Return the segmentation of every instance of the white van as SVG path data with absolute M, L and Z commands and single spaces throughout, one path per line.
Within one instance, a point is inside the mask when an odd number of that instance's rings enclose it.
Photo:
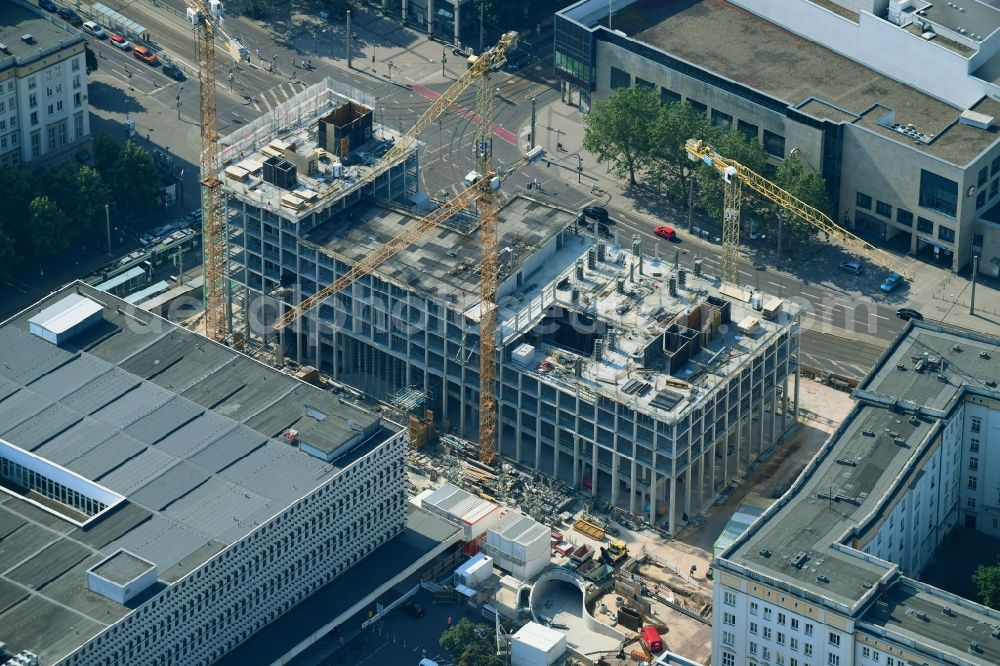
M 82 26 L 85 31 L 100 39 L 105 39 L 109 36 L 107 34 L 100 25 L 93 21 L 85 21 Z

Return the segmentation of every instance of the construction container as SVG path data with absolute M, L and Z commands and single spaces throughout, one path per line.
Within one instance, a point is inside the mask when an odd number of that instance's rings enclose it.
M 605 529 L 602 527 L 584 519 L 580 519 L 574 524 L 573 529 L 585 535 L 598 541 L 602 541 L 605 537 Z
M 486 532 L 500 517 L 499 507 L 495 503 L 485 500 L 457 487 L 451 483 L 447 483 L 423 499 L 420 505 L 425 509 L 460 525 L 463 531 L 461 540 L 466 543 L 472 543 L 482 537 Z
M 549 666 L 561 658 L 567 650 L 565 634 L 534 622 L 530 622 L 525 625 L 511 638 L 511 660 L 512 666 Z
M 491 576 L 493 572 L 493 559 L 484 553 L 480 553 L 471 558 L 454 571 L 453 578 L 455 585 L 463 585 L 469 588 L 475 588 Z
M 481 547 L 483 551 L 494 557 L 496 566 L 523 580 L 529 580 L 539 573 L 550 562 L 551 528 L 529 517 L 515 511 L 509 511 L 486 532 L 486 542 Z

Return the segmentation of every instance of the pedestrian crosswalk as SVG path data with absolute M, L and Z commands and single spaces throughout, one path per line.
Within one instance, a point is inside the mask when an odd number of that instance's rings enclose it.
M 302 90 L 305 84 L 297 82 L 284 82 L 273 88 L 261 91 L 251 99 L 250 105 L 258 112 L 264 112 L 273 108 L 286 101 Z

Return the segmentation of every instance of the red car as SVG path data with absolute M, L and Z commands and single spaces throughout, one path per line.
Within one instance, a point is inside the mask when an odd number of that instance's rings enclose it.
M 123 36 L 119 34 L 111 34 L 110 39 L 111 43 L 118 48 L 126 52 L 132 49 L 131 43 Z
M 136 46 L 133 51 L 134 56 L 138 59 L 150 65 L 155 65 L 159 62 L 156 54 L 151 51 L 148 47 L 142 46 Z
M 673 240 L 676 239 L 676 233 L 672 227 L 666 226 L 658 226 L 653 229 L 655 234 L 669 240 Z

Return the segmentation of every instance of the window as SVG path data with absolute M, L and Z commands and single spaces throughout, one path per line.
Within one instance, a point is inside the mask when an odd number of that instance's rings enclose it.
M 986 182 L 989 176 L 989 172 L 988 167 L 984 166 L 978 173 L 977 184 L 978 187 L 982 187 Z
M 772 618 L 772 609 L 770 608 L 765 607 L 764 610 L 763 616 L 765 621 L 770 621 Z
M 74 96 L 74 105 L 78 107 L 82 105 L 82 100 L 81 93 L 75 93 Z
M 777 644 L 782 645 L 786 644 L 785 643 L 785 634 L 781 632 L 777 632 L 776 636 L 776 640 Z
M 967 498 L 967 508 L 972 510 L 976 509 L 976 499 L 972 498 Z
M 968 479 L 967 486 L 969 490 L 977 490 L 977 478 L 974 476 L 969 476 Z
M 917 226 L 918 232 L 928 234 L 932 234 L 933 230 L 933 223 L 932 221 L 922 217 L 918 217 Z
M 687 101 L 697 113 L 702 114 L 707 113 L 707 105 L 703 103 L 689 97 L 688 96 Z
M 28 81 L 28 90 L 32 90 L 36 89 L 37 85 L 37 81 L 34 77 L 30 77 Z
M 1000 190 L 1000 178 L 996 178 L 991 181 L 990 185 L 989 194 L 990 199 L 994 198 Z
M 71 70 L 74 71 L 79 71 L 80 67 L 80 63 L 78 58 L 74 58 L 71 62 Z
M 735 625 L 735 615 L 731 613 L 726 612 L 724 615 L 724 624 L 732 626 Z
M 981 208 L 985 205 L 986 201 L 986 196 L 987 192 L 985 188 L 978 191 L 976 198 L 976 207 L 977 209 Z
M 969 460 L 968 467 L 970 471 L 978 471 L 978 457 L 970 457 Z
M 665 87 L 661 87 L 660 92 L 660 98 L 661 104 L 667 105 L 677 103 L 681 101 L 681 95 Z
M 727 645 L 735 645 L 735 633 L 728 631 L 723 631 L 723 643 Z
M 970 453 L 979 453 L 980 440 L 977 438 L 970 438 Z
M 57 140 L 56 135 L 56 125 L 51 125 L 47 127 L 47 140 L 48 150 L 51 151 L 55 149 Z
M 977 247 L 983 248 L 983 234 L 979 233 L 973 233 L 973 239 L 972 246 Z
M 909 211 L 901 208 L 897 208 L 896 213 L 896 220 L 898 224 L 908 227 L 912 227 L 913 221 L 913 214 Z
M 33 158 L 40 156 L 41 152 L 41 131 L 36 129 L 32 131 L 30 136 L 32 157 Z
M 956 216 L 957 211 L 958 189 L 957 182 L 948 179 L 926 170 L 921 169 L 921 173 L 919 197 L 919 204 L 923 207 L 931 209 L 952 217 Z
M 47 86 L 46 89 L 46 96 L 48 97 L 52 97 L 54 93 L 54 90 L 52 86 Z
M 782 626 L 786 624 L 786 614 L 782 612 L 777 613 L 777 623 Z
M 862 208 L 866 210 L 870 210 L 872 206 L 872 197 L 866 194 L 857 191 L 856 196 L 856 207 Z
M 799 663 L 797 659 L 798 658 L 792 657 L 790 659 L 790 665 L 788 666 L 799 666 Z
M 938 238 L 946 242 L 950 243 L 954 243 L 955 233 L 953 229 L 946 227 L 942 225 L 938 229 Z
M 839 646 L 841 641 L 840 635 L 833 632 L 829 632 L 829 637 L 828 641 L 830 645 L 835 646 Z
M 735 606 L 736 600 L 736 596 L 734 592 L 728 591 L 724 591 L 724 603 L 729 606 Z
M 870 658 L 870 648 L 866 646 L 862 648 L 862 656 L 865 658 Z
M 611 68 L 610 81 L 610 86 L 612 90 L 631 86 L 631 76 L 629 73 L 612 66 Z
M 36 108 L 37 106 L 37 96 L 33 93 L 29 95 L 29 108 Z
M 831 666 L 840 666 L 840 656 L 832 653 L 829 653 L 827 663 Z
M 753 615 L 758 615 L 759 611 L 759 606 L 757 602 L 750 602 L 750 614 Z
M 797 631 L 799 628 L 799 620 L 796 618 L 792 618 L 790 623 L 791 629 Z
M 81 86 L 81 77 L 78 75 L 74 75 L 73 78 L 72 87 L 75 89 L 79 89 Z
M 749 627 L 749 633 L 756 635 L 758 634 L 758 624 L 755 622 L 750 622 Z
M 732 129 L 733 116 L 713 108 L 711 114 L 711 121 L 713 125 L 726 129 Z
M 635 86 L 641 88 L 649 89 L 655 91 L 657 87 L 654 83 L 645 80 L 637 76 L 635 79 Z
M 790 648 L 794 651 L 797 651 L 799 648 L 799 641 L 797 638 L 793 637 L 790 640 L 789 644 Z
M 737 120 L 737 129 L 746 136 L 749 140 L 759 140 L 759 129 L 757 125 L 741 120 Z
M 77 138 L 81 137 L 84 133 L 84 117 L 82 111 L 74 114 L 74 136 Z
M 971 417 L 971 426 L 970 430 L 974 433 L 981 433 L 981 421 L 982 421 L 981 417 Z
M 811 623 L 806 623 L 805 626 L 805 633 L 808 637 L 813 635 L 813 624 Z
M 772 631 L 770 627 L 768 626 L 764 626 L 763 629 L 763 635 L 762 635 L 765 640 L 771 640 L 772 636 Z
M 784 136 L 777 134 L 765 129 L 763 133 L 763 145 L 767 153 L 774 157 L 783 159 L 785 154 L 785 140 Z
M 51 104 L 50 103 L 47 107 L 48 115 L 52 115 L 54 112 L 54 106 Z
M 762 646 L 762 653 L 761 655 L 763 660 L 768 661 L 771 657 L 771 655 L 770 648 L 766 646 Z
M 749 644 L 749 654 L 754 655 L 758 654 L 758 646 L 756 642 L 752 641 Z
M 724 652 L 722 658 L 723 666 L 735 666 L 735 655 L 730 652 Z
M 891 219 L 892 215 L 892 207 L 891 205 L 881 201 L 876 201 L 876 214 Z
M 784 654 L 780 652 L 776 652 L 775 657 L 775 661 L 778 666 L 784 666 L 785 660 Z

